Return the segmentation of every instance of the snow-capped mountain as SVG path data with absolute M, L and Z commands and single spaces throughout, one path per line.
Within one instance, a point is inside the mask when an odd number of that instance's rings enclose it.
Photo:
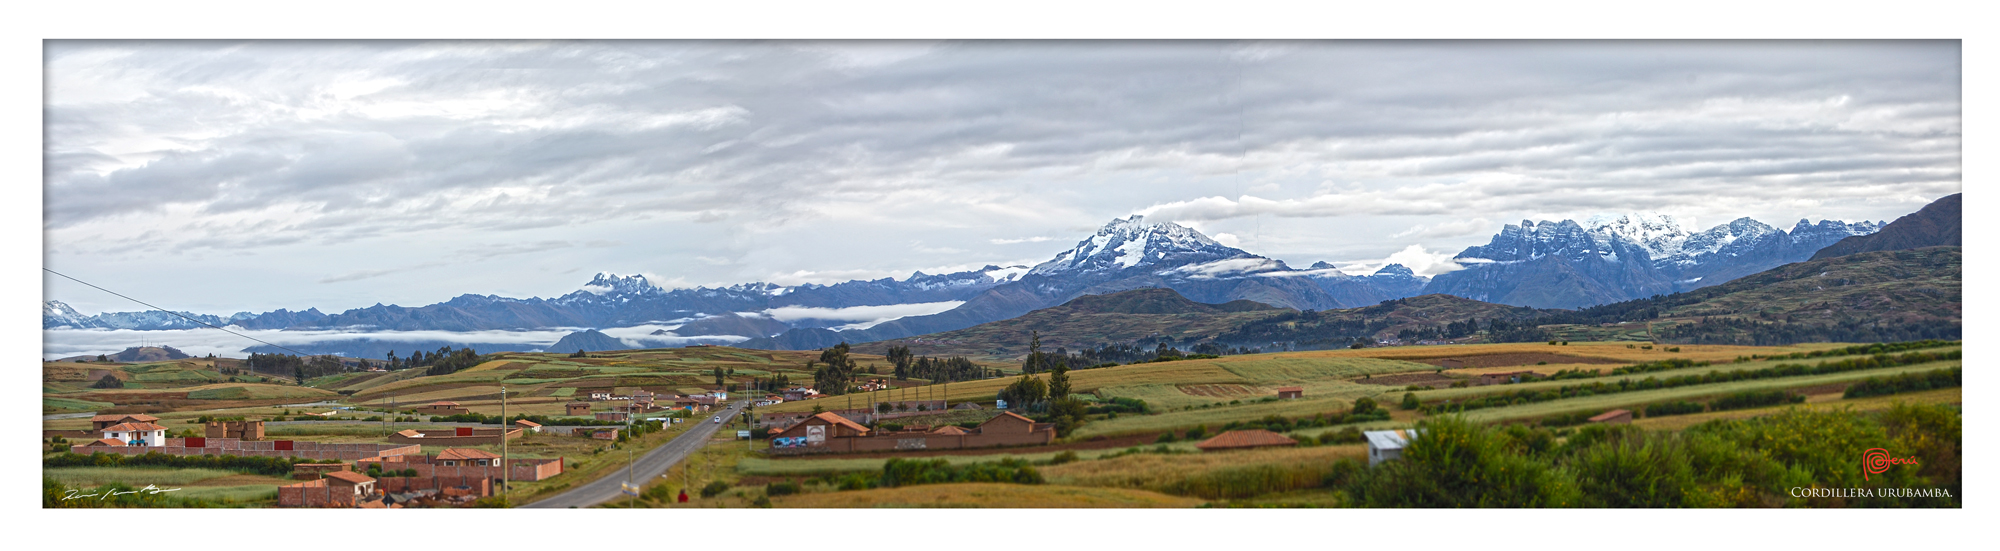
M 185 329 L 204 327 L 201 323 L 181 317 L 185 316 L 217 326 L 224 326 L 228 321 L 217 316 L 187 312 L 179 312 L 180 316 L 160 311 L 111 312 L 88 316 L 82 315 L 66 304 L 55 300 L 44 302 L 44 328 L 158 330 Z
M 1036 266 L 1027 274 L 1036 276 L 1081 275 L 1116 272 L 1134 268 L 1168 265 L 1180 265 L 1236 258 L 1261 258 L 1241 250 L 1225 246 L 1192 229 L 1172 223 L 1147 223 L 1141 215 L 1133 215 L 1127 218 L 1114 220 L 1097 231 L 1095 235 L 1081 241 L 1073 249 L 1059 253 L 1052 259 Z
M 1454 259 L 1468 269 L 1440 275 L 1425 288 L 1426 293 L 1442 293 L 1497 303 L 1548 308 L 1572 308 L 1645 297 L 1703 287 L 1808 258 L 1817 250 L 1848 236 L 1874 233 L 1881 223 L 1825 220 L 1816 224 L 1801 220 L 1790 233 L 1745 217 L 1698 232 L 1689 231 L 1671 216 L 1650 213 L 1593 217 L 1583 224 L 1570 220 L 1507 224 L 1487 245 L 1470 247 Z

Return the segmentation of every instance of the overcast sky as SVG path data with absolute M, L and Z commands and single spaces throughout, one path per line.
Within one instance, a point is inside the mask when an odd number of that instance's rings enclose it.
M 1800 219 L 1890 220 L 1961 188 L 1960 51 L 1957 41 L 1921 42 L 310 42 L 49 42 L 46 47 L 45 265 L 168 308 L 210 313 L 316 307 L 328 313 L 378 303 L 420 306 L 465 293 L 552 297 L 579 289 L 595 272 L 642 273 L 667 286 L 823 283 L 1045 261 L 1113 218 L 1139 213 L 1186 224 L 1236 247 L 1303 267 L 1321 259 L 1361 272 L 1395 259 L 1427 273 L 1450 269 L 1446 259 L 1510 223 L 1626 212 L 1672 213 L 1698 230 L 1746 215 L 1787 230 Z M 87 313 L 143 308 L 51 276 L 43 293 Z

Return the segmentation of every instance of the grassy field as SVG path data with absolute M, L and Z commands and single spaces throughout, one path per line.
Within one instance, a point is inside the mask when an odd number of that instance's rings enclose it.
M 1207 499 L 1224 499 L 1317 486 L 1335 460 L 1341 458 L 1366 459 L 1366 446 L 1358 445 L 1293 448 L 1288 447 L 1181 454 L 1142 453 L 1103 459 L 1081 461 L 1043 468 L 1042 472 L 1051 484 L 1108 488 L 1133 489 Z
M 1858 411 L 1874 411 L 1887 409 L 1896 403 L 1925 404 L 1963 404 L 1962 388 L 1949 388 L 1919 392 L 1851 399 L 1837 399 L 1820 402 L 1809 401 L 1806 405 L 1787 405 L 1639 419 L 1632 424 L 1651 430 L 1680 430 L 1714 419 L 1735 419 L 1770 415 L 1794 407 L 1804 407 L 1818 409 L 1852 408 Z
M 264 384 L 224 383 L 187 387 L 189 399 L 218 400 L 243 400 L 293 398 L 314 400 L 340 397 L 337 393 L 320 389 L 296 386 Z
M 1200 505 L 1201 500 L 1137 490 L 1104 488 L 986 483 L 961 483 L 928 485 L 836 492 L 810 493 L 772 499 L 773 506 L 787 508 L 1129 508 L 1185 508 Z
M 1793 389 L 1856 381 L 1873 376 L 1885 376 L 1908 372 L 1919 372 L 1960 365 L 1957 361 L 1922 364 L 1835 374 L 1756 380 L 1600 395 L 1512 406 L 1473 410 L 1465 413 L 1467 418 L 1475 421 L 1490 422 L 1535 418 L 1549 415 L 1565 413 L 1602 411 L 1660 402 L 1685 400 L 1696 401 L 1736 392 Z
M 111 407 L 115 404 L 107 402 L 92 401 L 51 396 L 44 396 L 42 409 L 44 414 L 94 411 L 105 408 Z M 87 419 L 83 426 L 88 426 Z

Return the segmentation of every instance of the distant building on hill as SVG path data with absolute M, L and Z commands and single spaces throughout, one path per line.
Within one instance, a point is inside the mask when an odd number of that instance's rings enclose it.
M 1400 429 L 1385 431 L 1365 431 L 1364 436 L 1368 442 L 1369 464 L 1372 467 L 1384 461 L 1399 459 L 1402 451 L 1408 444 L 1421 431 L 1414 429 Z
M 1616 424 L 1631 424 L 1634 415 L 1631 411 L 1622 409 L 1614 409 L 1588 419 L 1589 423 Z
M 1298 399 L 1303 397 L 1303 388 L 1294 386 L 1292 387 L 1281 387 L 1277 389 L 1278 398 L 1283 399 Z

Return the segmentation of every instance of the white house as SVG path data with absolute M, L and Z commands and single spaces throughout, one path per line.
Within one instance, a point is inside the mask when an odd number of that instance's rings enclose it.
M 1413 429 L 1400 429 L 1387 431 L 1365 431 L 1364 435 L 1368 443 L 1369 465 L 1372 467 L 1384 461 L 1398 459 L 1402 451 L 1408 444 L 1410 439 L 1418 435 L 1420 431 Z
M 167 428 L 152 423 L 140 422 L 132 423 L 128 422 L 106 427 L 101 430 L 104 438 L 117 440 L 133 446 L 164 446 Z

